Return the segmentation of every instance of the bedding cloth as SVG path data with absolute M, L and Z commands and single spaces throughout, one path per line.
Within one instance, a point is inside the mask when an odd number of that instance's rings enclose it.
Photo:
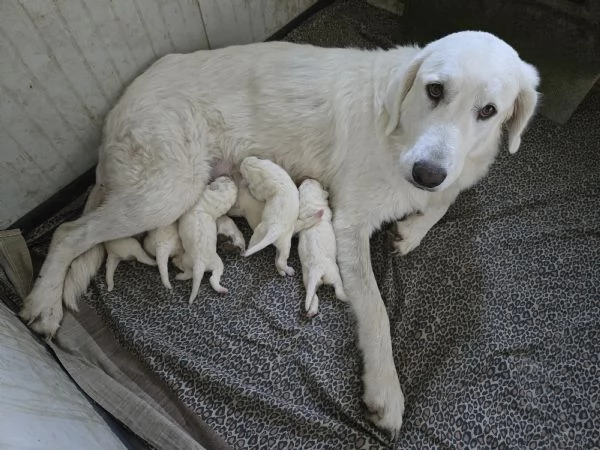
M 560 127 L 539 116 L 534 120 L 517 156 L 502 151 L 486 179 L 462 195 L 416 250 L 403 258 L 391 254 L 384 228 L 371 238 L 373 267 L 390 319 L 395 360 L 406 401 L 403 429 L 396 443 L 366 420 L 361 398 L 361 358 L 354 340 L 354 320 L 349 306 L 335 299 L 330 287 L 320 290 L 321 305 L 318 317 L 307 319 L 303 310 L 304 293 L 295 242 L 290 261 L 299 274 L 283 278 L 275 271 L 272 247 L 246 259 L 219 246 L 225 267 L 222 283 L 230 290 L 228 296 L 215 293 L 204 279 L 196 303 L 187 305 L 191 282 L 173 281 L 173 291 L 163 288 L 156 268 L 123 262 L 116 272 L 114 292 L 107 292 L 102 269 L 81 301 L 80 313 L 68 313 L 52 347 L 61 362 L 83 390 L 121 422 L 156 448 L 440 448 L 598 448 L 600 444 L 600 131 L 600 90 L 596 87 L 565 126 Z M 25 237 L 37 271 L 56 225 L 79 215 L 84 196 Z M 3 297 L 16 307 L 20 301 L 16 293 L 6 290 Z M 248 240 L 250 231 L 243 221 L 237 222 Z

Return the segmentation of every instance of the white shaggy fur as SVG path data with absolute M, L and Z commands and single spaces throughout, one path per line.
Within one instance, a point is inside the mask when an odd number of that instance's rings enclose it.
M 112 291 L 114 287 L 114 274 L 120 262 L 123 261 L 136 260 L 141 263 L 154 266 L 156 265 L 156 261 L 151 258 L 144 250 L 138 240 L 132 237 L 129 237 L 105 242 L 104 245 L 107 253 L 106 268 L 106 275 L 107 291 Z
M 218 218 L 216 222 L 217 228 L 217 234 L 225 236 L 230 239 L 233 245 L 238 248 L 241 252 L 245 252 L 245 240 L 243 235 L 235 223 L 231 218 L 226 215 L 222 215 L 222 216 Z
M 216 179 L 204 191 L 198 202 L 186 213 L 179 219 L 179 234 L 185 251 L 181 257 L 177 257 L 172 260 L 183 272 L 175 277 L 179 280 L 186 280 L 192 278 L 193 282 L 189 301 L 191 305 L 197 296 L 202 278 L 205 271 L 212 272 L 210 283 L 213 289 L 220 293 L 228 293 L 227 289 L 220 285 L 220 281 L 224 268 L 222 261 L 216 252 L 217 244 L 217 219 L 225 214 L 231 207 L 235 201 L 237 194 L 237 189 L 234 182 L 229 178 L 224 176 Z
M 97 184 L 106 187 L 101 205 L 72 222 L 63 224 L 55 232 L 47 258 L 20 315 L 37 332 L 51 336 L 58 328 L 63 315 L 63 286 L 72 260 L 98 244 L 171 224 L 195 204 L 210 176 L 212 163 L 222 160 L 237 166 L 247 156 L 267 158 L 284 168 L 293 179 L 308 178 L 319 180 L 329 192 L 341 275 L 356 317 L 358 345 L 363 355 L 364 400 L 376 425 L 396 435 L 402 423 L 404 399 L 394 363 L 388 317 L 371 268 L 369 237 L 382 223 L 418 211 L 423 214 L 406 229 L 404 238 L 414 242 L 440 218 L 461 191 L 470 187 L 485 175 L 498 151 L 503 128 L 507 131 L 508 151 L 515 153 L 537 103 L 538 74 L 507 43 L 486 32 L 459 32 L 422 47 L 401 47 L 385 51 L 329 48 L 274 42 L 164 56 L 131 84 L 106 119 L 97 175 Z M 426 188 L 412 176 L 419 162 L 446 176 L 439 185 Z M 442 84 L 438 101 L 429 99 L 427 84 Z M 494 104 L 497 112 L 483 121 L 479 117 L 485 106 Z
M 316 224 L 299 232 L 298 251 L 302 267 L 304 285 L 306 290 L 305 309 L 309 317 L 315 316 L 318 311 L 319 300 L 316 291 L 322 284 L 333 285 L 337 297 L 345 302 L 346 298 L 336 258 L 336 244 L 334 230 L 331 222 L 332 212 L 328 205 L 328 194 L 316 180 L 307 179 L 299 186 L 300 210 L 300 216 L 309 216 L 322 212 L 322 219 Z
M 168 264 L 170 258 L 183 254 L 183 247 L 179 235 L 177 223 L 173 223 L 165 227 L 160 227 L 153 230 L 149 231 L 143 242 L 144 248 L 149 254 L 155 257 L 162 283 L 168 289 L 173 289 L 169 279 Z
M 243 160 L 240 167 L 240 171 L 244 179 L 248 184 L 248 189 L 255 199 L 266 202 L 261 215 L 261 221 L 255 228 L 244 256 L 250 256 L 272 244 L 276 247 L 276 259 L 275 264 L 278 271 L 282 276 L 294 274 L 294 270 L 286 264 L 290 253 L 291 241 L 299 213 L 299 197 L 298 190 L 287 172 L 279 166 L 271 161 L 249 156 Z

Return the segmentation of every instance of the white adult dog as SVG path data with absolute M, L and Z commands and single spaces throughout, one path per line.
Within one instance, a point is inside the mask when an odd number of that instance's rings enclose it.
M 107 118 L 99 160 L 97 186 L 106 186 L 101 204 L 75 221 L 64 224 L 55 232 L 48 256 L 20 315 L 37 332 L 53 336 L 63 316 L 63 287 L 71 296 L 74 288 L 63 284 L 71 263 L 86 264 L 85 252 L 104 241 L 121 238 L 173 223 L 195 203 L 201 194 L 198 187 L 208 182 L 212 165 L 224 160 L 237 165 L 248 155 L 271 159 L 285 169 L 294 179 L 317 178 L 330 193 L 337 243 L 338 261 L 344 284 L 357 319 L 359 345 L 364 360 L 364 400 L 376 425 L 395 434 L 401 428 L 404 400 L 393 359 L 388 317 L 371 268 L 369 235 L 383 223 L 417 211 L 422 212 L 402 234 L 406 242 L 417 242 L 444 214 L 457 195 L 483 177 L 497 154 L 504 125 L 508 135 L 508 149 L 512 154 L 519 148 L 521 136 L 537 105 L 538 73 L 507 44 L 489 33 L 463 32 L 449 35 L 422 48 L 402 47 L 387 51 L 366 51 L 355 49 L 330 49 L 284 43 L 264 43 L 164 57 L 133 82 Z

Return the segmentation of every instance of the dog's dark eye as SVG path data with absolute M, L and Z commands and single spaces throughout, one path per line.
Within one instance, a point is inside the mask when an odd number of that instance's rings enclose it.
M 426 86 L 427 94 L 430 99 L 435 101 L 439 101 L 443 96 L 444 90 L 443 85 L 439 83 L 431 83 Z
M 489 118 L 496 114 L 497 111 L 495 106 L 491 104 L 488 104 L 479 110 L 478 117 L 479 119 L 484 120 Z

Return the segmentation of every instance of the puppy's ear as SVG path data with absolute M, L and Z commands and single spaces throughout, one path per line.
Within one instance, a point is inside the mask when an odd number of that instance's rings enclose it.
M 538 103 L 539 94 L 536 90 L 539 84 L 539 76 L 537 70 L 530 64 L 522 62 L 521 76 L 520 81 L 521 85 L 521 89 L 514 104 L 513 113 L 506 123 L 506 127 L 508 135 L 508 149 L 509 153 L 513 154 L 517 152 L 521 143 L 521 137 L 534 114 Z
M 401 106 L 404 99 L 410 90 L 415 80 L 417 74 L 422 63 L 425 58 L 423 51 L 421 51 L 409 65 L 408 68 L 399 68 L 393 70 L 390 76 L 383 100 L 383 106 L 387 112 L 388 120 L 385 131 L 387 137 L 397 128 L 399 122 Z

